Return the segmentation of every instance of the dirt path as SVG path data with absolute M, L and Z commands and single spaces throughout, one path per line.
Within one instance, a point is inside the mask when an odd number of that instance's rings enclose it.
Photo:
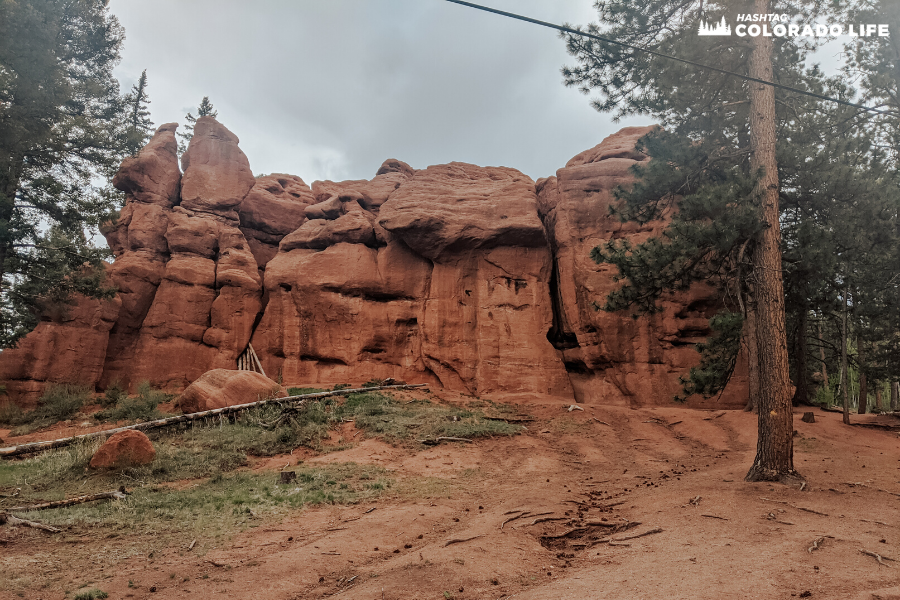
M 817 423 L 807 424 L 795 414 L 795 466 L 810 482 L 804 492 L 778 485 L 746 483 L 742 480 L 754 456 L 756 416 L 740 412 L 719 413 L 672 408 L 634 410 L 601 406 L 570 412 L 557 403 L 526 407 L 537 419 L 524 435 L 457 445 L 445 444 L 414 453 L 374 440 L 364 440 L 349 449 L 320 456 L 304 456 L 306 464 L 353 461 L 381 465 L 419 487 L 368 504 L 314 507 L 245 532 L 200 556 L 183 548 L 164 548 L 123 559 L 122 540 L 96 540 L 89 536 L 67 541 L 29 530 L 18 530 L 0 546 L 0 565 L 31 579 L 25 598 L 63 598 L 67 585 L 91 581 L 114 598 L 246 598 L 486 599 L 682 598 L 686 599 L 759 598 L 900 599 L 900 562 L 881 564 L 860 549 L 900 560 L 900 444 L 897 433 L 842 426 L 838 414 L 815 411 Z M 662 531 L 614 545 L 596 542 L 614 531 L 619 539 L 656 528 Z M 261 460 L 255 468 L 280 468 L 298 456 Z M 0 581 L 0 598 L 19 598 Z M 338 440 L 353 439 L 352 427 L 337 435 Z M 152 547 L 152 540 L 129 540 L 133 545 Z M 807 551 L 820 536 L 819 550 Z

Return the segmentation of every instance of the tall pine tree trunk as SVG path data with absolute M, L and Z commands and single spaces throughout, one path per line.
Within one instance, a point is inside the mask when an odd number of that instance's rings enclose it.
M 807 355 L 808 351 L 807 331 L 808 325 L 808 312 L 805 307 L 801 312 L 797 335 L 796 377 L 796 389 L 793 400 L 793 405 L 809 405 L 808 359 Z
M 752 299 L 747 302 L 745 330 L 745 343 L 747 347 L 748 363 L 748 380 L 749 396 L 745 411 L 756 411 L 758 407 L 759 389 L 758 347 L 756 336 L 756 314 Z
M 772 481 L 797 475 L 793 465 L 793 423 L 785 319 L 785 303 L 782 276 L 779 211 L 779 185 L 776 155 L 775 95 L 773 87 L 750 82 L 750 129 L 751 167 L 754 173 L 761 172 L 756 191 L 761 201 L 761 214 L 766 226 L 759 235 L 754 255 L 755 294 L 759 375 L 758 442 L 756 458 L 746 477 L 748 481 Z M 758 36 L 751 39 L 750 77 L 773 82 L 773 41 L 771 37 Z M 770 14 L 770 0 L 754 0 L 754 13 Z
M 858 334 L 857 339 L 859 378 L 860 389 L 859 393 L 858 414 L 866 414 L 867 410 L 867 401 L 868 391 L 867 387 L 866 366 L 864 348 L 864 344 L 862 338 Z
M 881 391 L 882 382 L 875 381 L 873 386 L 875 391 L 875 411 L 884 411 L 886 407 L 883 404 L 882 389 Z
M 822 325 L 820 320 L 817 325 L 818 339 L 820 351 L 821 368 L 821 372 L 824 384 L 827 388 L 829 386 L 829 382 L 826 363 L 826 356 L 822 331 Z
M 842 394 L 843 408 L 843 423 L 850 426 L 849 409 L 849 399 L 848 384 L 849 380 L 848 373 L 848 354 L 847 350 L 848 338 L 847 334 L 848 320 L 848 302 L 849 286 L 845 286 L 843 294 L 842 327 L 841 325 L 841 376 L 840 385 Z
M 891 410 L 896 411 L 900 410 L 900 382 L 894 381 L 891 385 Z

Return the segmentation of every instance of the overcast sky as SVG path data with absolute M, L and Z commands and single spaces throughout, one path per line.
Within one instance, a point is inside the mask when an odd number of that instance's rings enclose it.
M 370 179 L 386 158 L 398 158 L 417 168 L 453 161 L 517 168 L 535 179 L 554 174 L 568 159 L 626 125 L 650 123 L 647 118 L 618 123 L 591 108 L 588 97 L 562 84 L 561 66 L 574 63 L 554 31 L 438 0 L 257 0 L 253 2 L 213 0 L 111 0 L 111 10 L 125 27 L 126 39 L 116 74 L 126 89 L 147 69 L 153 123 L 180 122 L 207 95 L 219 113 L 218 119 L 239 137 L 254 173 L 284 172 L 301 176 L 308 184 L 317 179 Z M 597 17 L 590 0 L 490 0 L 490 6 L 557 23 L 585 24 Z

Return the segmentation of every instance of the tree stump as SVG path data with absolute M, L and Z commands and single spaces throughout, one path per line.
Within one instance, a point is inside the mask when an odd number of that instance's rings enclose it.
M 805 412 L 802 417 L 801 419 L 803 422 L 810 423 L 815 423 L 815 417 L 813 412 Z
M 297 476 L 296 472 L 292 471 L 280 471 L 280 483 L 285 484 L 290 483 L 296 480 Z

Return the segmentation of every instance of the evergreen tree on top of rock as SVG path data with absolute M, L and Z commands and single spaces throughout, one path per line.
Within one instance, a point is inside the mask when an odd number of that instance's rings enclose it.
M 189 143 L 193 136 L 194 125 L 199 117 L 210 116 L 214 118 L 218 116 L 218 112 L 214 108 L 213 104 L 209 100 L 208 96 L 204 96 L 198 108 L 198 113 L 196 118 L 191 112 L 188 112 L 185 118 L 186 122 L 184 133 L 177 134 L 181 139 L 178 150 L 181 155 L 186 151 Z
M 148 106 L 150 102 L 147 92 L 147 73 L 145 68 L 137 83 L 133 86 L 131 91 L 125 98 L 127 109 L 127 116 L 125 134 L 125 147 L 129 154 L 134 155 L 150 140 L 153 134 L 153 125 Z

